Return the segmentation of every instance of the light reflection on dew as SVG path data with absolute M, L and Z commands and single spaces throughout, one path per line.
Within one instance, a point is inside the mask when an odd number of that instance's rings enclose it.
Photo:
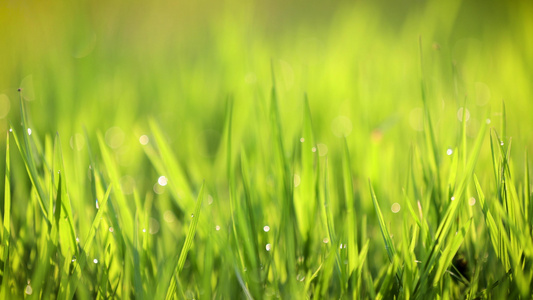
M 299 175 L 295 174 L 294 175 L 294 187 L 298 187 L 300 185 L 301 181 L 301 179 Z
M 158 181 L 159 185 L 164 186 L 166 186 L 168 182 L 167 178 L 164 176 L 160 176 L 158 179 Z
M 454 201 L 455 199 L 455 197 L 453 195 L 451 198 L 451 201 Z
M 302 143 L 306 140 L 303 138 L 304 137 L 300 138 L 300 142 Z
M 149 137 L 146 135 L 142 135 L 141 137 L 140 135 L 139 141 L 141 145 L 147 145 L 149 142 Z
M 488 117 L 486 120 L 486 124 L 490 124 L 491 122 L 491 121 Z
M 450 148 L 448 148 L 446 152 L 446 153 L 448 156 L 453 154 L 453 150 Z
M 96 209 L 99 209 L 99 203 L 97 199 L 96 200 Z
M 112 234 L 114 232 L 114 228 L 113 227 L 109 227 L 109 230 Z
M 398 213 L 400 211 L 401 207 L 399 203 L 393 203 L 393 205 L 391 207 L 392 212 L 394 213 Z
M 263 229 L 265 232 L 269 232 L 270 231 L 270 227 L 267 225 L 266 226 L 265 225 Z
M 266 244 L 266 250 L 269 251 L 271 250 L 271 244 Z
M 314 152 L 316 152 L 317 148 L 316 150 L 316 147 L 312 147 L 311 151 Z
M 29 282 L 28 283 L 28 284 L 25 289 L 25 293 L 28 295 L 31 295 L 33 292 L 33 290 Z
M 216 225 L 215 230 L 218 231 L 222 228 L 218 225 Z
M 28 128 L 27 130 L 29 136 L 30 134 L 31 136 L 32 132 L 31 128 Z
M 476 202 L 476 199 L 473 197 L 472 196 L 469 200 L 469 204 L 470 206 L 474 206 Z
M 323 241 L 323 243 L 327 244 L 329 241 L 329 239 L 328 238 L 324 238 Z
M 98 259 L 95 258 L 93 261 L 94 264 L 97 264 L 98 263 Z

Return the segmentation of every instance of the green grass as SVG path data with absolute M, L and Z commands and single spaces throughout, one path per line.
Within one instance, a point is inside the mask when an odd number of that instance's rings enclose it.
M 195 3 L 156 1 L 149 4 L 133 1 L 106 3 L 56 1 L 0 4 L 0 129 L 7 133 L 0 143 L 4 179 L 0 248 L 0 299 L 44 298 L 63 299 L 472 299 L 529 299 L 533 297 L 533 208 L 529 154 L 533 146 L 533 123 L 529 121 L 533 105 L 533 59 L 531 2 L 421 1 L 397 4 L 386 1 L 338 3 L 276 1 L 249 3 L 228 0 L 219 2 L 201 1 Z

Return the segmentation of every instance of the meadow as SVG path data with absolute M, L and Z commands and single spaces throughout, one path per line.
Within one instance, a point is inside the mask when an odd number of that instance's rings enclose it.
M 333 1 L 125 1 L 5 1 L 0 4 L 0 169 L 5 173 L 1 191 L 0 299 L 96 299 L 531 299 L 533 294 L 533 210 L 530 171 L 533 142 L 533 38 L 533 3 L 524 1 Z

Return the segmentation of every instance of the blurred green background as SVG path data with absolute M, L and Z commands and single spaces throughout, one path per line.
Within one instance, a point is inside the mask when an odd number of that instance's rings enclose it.
M 113 146 L 126 172 L 142 176 L 144 165 L 136 162 L 145 159 L 137 142 L 140 135 L 147 133 L 147 117 L 156 118 L 173 144 L 175 153 L 195 183 L 204 179 L 220 143 L 227 96 L 235 98 L 235 127 L 238 144 L 258 144 L 264 131 L 260 126 L 268 115 L 272 63 L 276 74 L 285 138 L 292 144 L 301 131 L 303 95 L 308 92 L 318 142 L 335 150 L 340 142 L 338 136 L 347 133 L 359 175 L 385 182 L 400 182 L 410 145 L 419 138 L 422 121 L 420 82 L 422 77 L 419 44 L 420 37 L 429 103 L 443 157 L 447 148 L 456 146 L 459 128 L 458 111 L 466 99 L 469 113 L 468 136 L 473 138 L 488 113 L 494 126 L 499 126 L 501 119 L 501 101 L 505 100 L 509 118 L 508 129 L 520 157 L 525 146 L 533 143 L 532 101 L 533 63 L 533 40 L 530 36 L 533 25 L 533 4 L 529 1 L 347 1 L 341 2 L 291 1 L 3 1 L 0 7 L 0 129 L 7 130 L 9 121 L 17 123 L 19 116 L 17 88 L 22 86 L 34 132 L 42 136 L 58 131 L 67 152 L 73 151 L 71 139 L 85 126 L 92 136 L 97 132 L 108 133 L 108 141 L 118 138 Z
M 275 73 L 286 150 L 290 153 L 301 137 L 304 93 L 308 95 L 319 154 L 330 157 L 333 165 L 340 165 L 342 136 L 346 135 L 351 153 L 356 188 L 360 188 L 365 212 L 372 212 L 372 204 L 367 195 L 366 179 L 371 178 L 384 202 L 391 204 L 401 192 L 411 146 L 419 143 L 422 137 L 421 79 L 425 79 L 427 97 L 444 166 L 448 167 L 446 151 L 459 145 L 460 117 L 465 101 L 468 112 L 467 137 L 472 141 L 484 121 L 499 129 L 502 119 L 502 99 L 506 106 L 508 120 L 506 141 L 513 137 L 513 155 L 522 161 L 524 149 L 533 147 L 533 37 L 533 1 L 519 1 L 187 1 L 7 1 L 0 2 L 0 131 L 7 131 L 10 122 L 20 124 L 18 87 L 22 88 L 33 134 L 39 137 L 59 133 L 65 157 L 69 161 L 72 185 L 85 182 L 85 170 L 74 166 L 89 166 L 82 126 L 93 140 L 100 131 L 120 165 L 124 191 L 138 190 L 150 194 L 158 177 L 143 151 L 138 137 L 149 133 L 148 118 L 153 117 L 162 128 L 190 184 L 198 187 L 204 178 L 214 192 L 218 189 L 223 206 L 228 181 L 219 170 L 226 103 L 230 95 L 234 100 L 234 140 L 236 152 L 242 147 L 248 150 L 258 186 L 268 186 L 270 175 L 256 175 L 267 169 L 270 149 L 268 122 L 272 69 Z M 89 223 L 92 218 L 78 213 L 95 205 L 86 187 L 71 189 L 76 223 Z M 23 168 L 13 168 L 16 199 L 28 194 L 30 185 Z M 491 180 L 490 154 L 486 147 L 479 160 L 482 183 Z M 0 154 L 5 154 L 5 135 L 0 136 Z M 227 207 L 221 207 L 226 213 L 212 217 L 227 221 Z M 14 215 L 24 215 L 24 209 L 14 206 Z M 369 236 L 379 234 L 377 225 Z M 29 189 L 20 189 L 23 182 Z

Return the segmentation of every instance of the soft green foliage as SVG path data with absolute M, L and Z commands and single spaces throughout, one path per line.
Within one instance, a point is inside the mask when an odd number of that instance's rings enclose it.
M 533 4 L 529 1 L 412 1 L 404 4 L 387 1 L 207 1 L 6 1 L 0 4 L 0 127 L 6 138 L 0 138 L 1 164 L 4 171 L 0 257 L 0 298 L 91 299 L 486 299 L 529 299 L 533 297 L 533 208 L 529 153 L 533 146 L 533 122 L 529 122 L 533 106 L 533 42 Z

